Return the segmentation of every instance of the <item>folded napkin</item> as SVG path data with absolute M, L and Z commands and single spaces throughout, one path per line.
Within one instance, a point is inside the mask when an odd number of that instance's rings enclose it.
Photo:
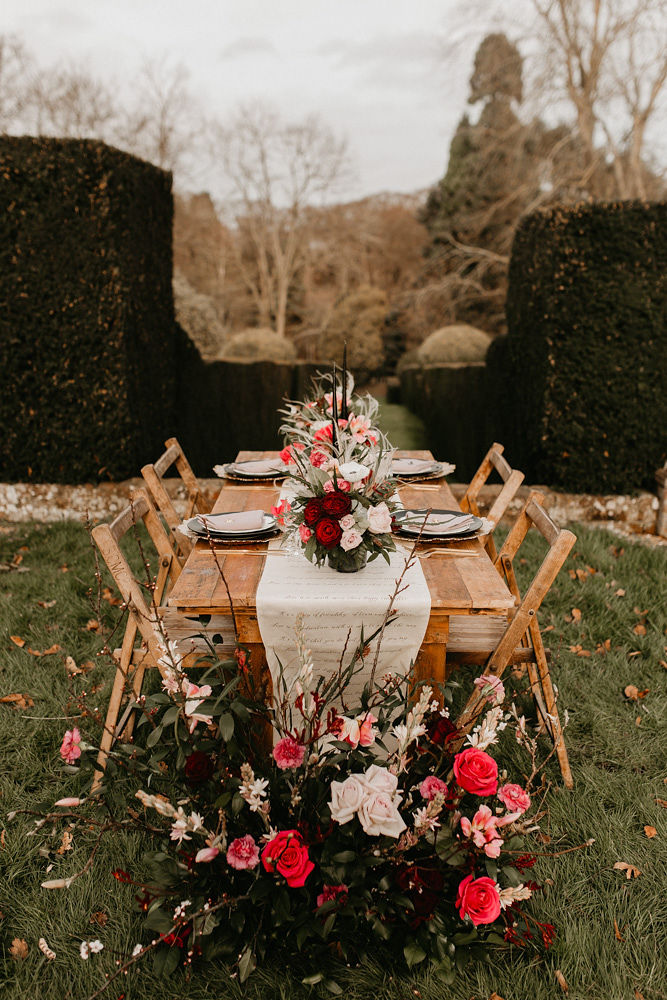
M 197 519 L 204 528 L 208 527 L 211 531 L 250 531 L 262 529 L 264 521 L 264 510 L 250 510 L 236 512 L 202 515 L 198 515 Z
M 249 474 L 260 474 L 279 473 L 284 471 L 284 464 L 278 459 L 271 459 L 267 460 L 252 460 L 232 463 L 231 469 Z
M 409 511 L 406 520 L 413 531 L 422 528 L 422 534 L 444 534 L 453 529 L 458 533 L 474 525 L 475 519 L 473 515 L 452 513 L 448 514 L 431 512 L 427 517 L 424 524 L 425 511 Z
M 423 460 L 412 458 L 393 458 L 391 466 L 391 472 L 396 475 L 400 475 L 423 472 L 427 470 L 431 470 L 433 466 L 433 460 Z

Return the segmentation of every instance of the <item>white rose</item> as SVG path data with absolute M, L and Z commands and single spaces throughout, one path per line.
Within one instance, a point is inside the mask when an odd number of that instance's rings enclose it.
M 347 531 L 355 526 L 356 522 L 354 517 L 352 514 L 348 514 L 343 517 L 339 519 L 339 523 L 343 531 Z
M 331 781 L 331 800 L 329 804 L 332 819 L 342 825 L 350 821 L 354 816 L 368 793 L 367 789 L 359 776 L 349 775 L 344 782 Z
M 338 471 L 341 477 L 352 483 L 358 482 L 365 478 L 371 471 L 369 467 L 353 461 L 339 466 Z
M 391 530 L 392 519 L 391 514 L 386 505 L 387 504 L 383 502 L 375 506 L 370 507 L 368 511 L 368 522 L 369 530 L 374 533 L 385 533 Z
M 371 836 L 377 836 L 384 835 L 396 838 L 406 829 L 406 825 L 401 817 L 391 796 L 383 792 L 371 792 L 362 802 L 357 814 L 365 833 Z
M 349 551 L 358 547 L 361 543 L 363 539 L 359 531 L 353 529 L 344 531 L 339 544 L 344 551 Z
M 397 791 L 398 781 L 398 777 L 385 768 L 372 764 L 366 771 L 364 775 L 364 781 L 368 788 L 374 792 L 380 792 L 393 797 Z

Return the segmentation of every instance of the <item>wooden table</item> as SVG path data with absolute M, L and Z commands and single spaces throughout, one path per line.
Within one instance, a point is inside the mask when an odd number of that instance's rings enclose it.
M 478 539 L 455 542 L 454 551 L 468 555 L 451 555 L 451 549 L 437 547 L 427 542 L 420 546 L 422 567 L 431 594 L 431 615 L 415 667 L 417 679 L 444 680 L 447 646 L 452 618 L 462 624 L 461 616 L 490 616 L 506 620 L 514 599 Z M 250 648 L 254 676 L 265 683 L 267 672 L 266 659 L 257 620 L 256 593 L 265 562 L 267 543 L 244 543 L 236 548 L 218 545 L 213 553 L 206 542 L 197 542 L 169 596 L 168 605 L 191 614 L 214 614 L 229 613 L 229 599 L 216 559 L 223 572 L 232 600 L 240 643 Z M 213 509 L 215 513 L 261 508 L 267 511 L 279 500 L 280 484 L 249 484 L 228 480 L 223 485 Z M 458 509 L 458 505 L 445 479 L 401 486 L 399 493 L 405 507 Z M 243 451 L 237 457 L 237 461 L 276 457 L 277 452 L 257 452 Z M 397 452 L 400 456 L 433 459 L 429 451 Z

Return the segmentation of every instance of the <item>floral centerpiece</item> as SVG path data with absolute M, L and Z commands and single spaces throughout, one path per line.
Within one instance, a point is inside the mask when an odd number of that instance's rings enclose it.
M 156 969 L 165 973 L 205 958 L 225 957 L 243 980 L 274 954 L 303 970 L 303 983 L 334 982 L 336 962 L 355 964 L 371 957 L 425 967 L 448 983 L 470 956 L 481 957 L 493 946 L 549 944 L 554 932 L 522 909 L 537 887 L 524 874 L 536 861 L 521 845 L 531 801 L 529 790 L 505 775 L 496 756 L 503 729 L 510 723 L 519 740 L 530 742 L 522 716 L 502 710 L 502 683 L 479 680 L 489 703 L 486 715 L 465 741 L 427 685 L 412 693 L 407 678 L 391 675 L 367 683 L 359 704 L 349 702 L 348 685 L 363 658 L 363 644 L 336 677 L 317 677 L 302 634 L 297 636 L 300 670 L 291 683 L 281 674 L 269 709 L 251 699 L 252 678 L 245 653 L 239 649 L 235 660 L 215 664 L 194 684 L 171 644 L 164 654 L 162 691 L 140 700 L 141 718 L 131 756 L 120 747 L 111 754 L 105 783 L 109 796 L 124 796 L 119 815 L 133 814 L 154 832 L 155 848 L 147 857 L 151 877 L 140 879 L 121 869 L 113 874 L 130 889 L 145 920 L 148 942 L 137 945 L 121 970 L 153 951 Z M 268 722 L 273 737 L 260 738 Z M 147 812 L 136 813 L 137 799 Z
M 294 451 L 289 482 L 289 497 L 272 509 L 283 531 L 294 538 L 308 560 L 319 565 L 328 562 L 331 567 L 340 571 L 355 571 L 381 555 L 389 562 L 389 554 L 395 547 L 392 531 L 392 513 L 396 507 L 395 482 L 388 476 L 392 452 L 381 434 L 379 446 L 365 447 L 359 454 L 358 443 L 342 428 L 337 436 L 318 442 L 318 448 L 307 452 Z

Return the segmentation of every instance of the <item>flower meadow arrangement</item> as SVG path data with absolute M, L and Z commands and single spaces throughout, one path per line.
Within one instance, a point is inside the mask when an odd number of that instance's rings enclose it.
M 111 814 L 130 815 L 154 840 L 141 875 L 117 869 L 113 876 L 126 886 L 128 900 L 144 917 L 145 939 L 129 950 L 120 972 L 152 953 L 155 970 L 168 975 L 180 967 L 215 959 L 229 963 L 230 972 L 244 982 L 257 967 L 277 956 L 302 973 L 304 984 L 323 983 L 335 993 L 337 964 L 355 965 L 369 958 L 431 971 L 448 984 L 469 959 L 486 957 L 491 949 L 550 944 L 554 931 L 531 915 L 529 900 L 538 887 L 529 874 L 536 859 L 522 843 L 527 831 L 535 830 L 530 789 L 505 771 L 499 758 L 501 739 L 515 739 L 527 747 L 535 762 L 535 742 L 515 708 L 505 711 L 502 683 L 478 678 L 488 708 L 471 734 L 462 735 L 428 684 L 412 690 L 406 677 L 391 675 L 369 680 L 357 705 L 348 698 L 349 683 L 364 660 L 361 645 L 335 676 L 318 677 L 302 631 L 297 636 L 299 670 L 292 680 L 281 674 L 268 705 L 254 698 L 253 674 L 243 648 L 230 661 L 207 660 L 195 684 L 171 642 L 165 646 L 160 690 L 138 700 L 139 716 L 134 743 L 115 746 L 108 763 L 102 791 Z M 61 755 L 70 768 L 76 763 L 84 781 L 94 766 L 95 752 L 73 731 L 63 740 Z M 86 800 L 67 798 L 55 804 L 86 809 Z M 46 888 L 63 888 L 73 879 L 44 884 Z

